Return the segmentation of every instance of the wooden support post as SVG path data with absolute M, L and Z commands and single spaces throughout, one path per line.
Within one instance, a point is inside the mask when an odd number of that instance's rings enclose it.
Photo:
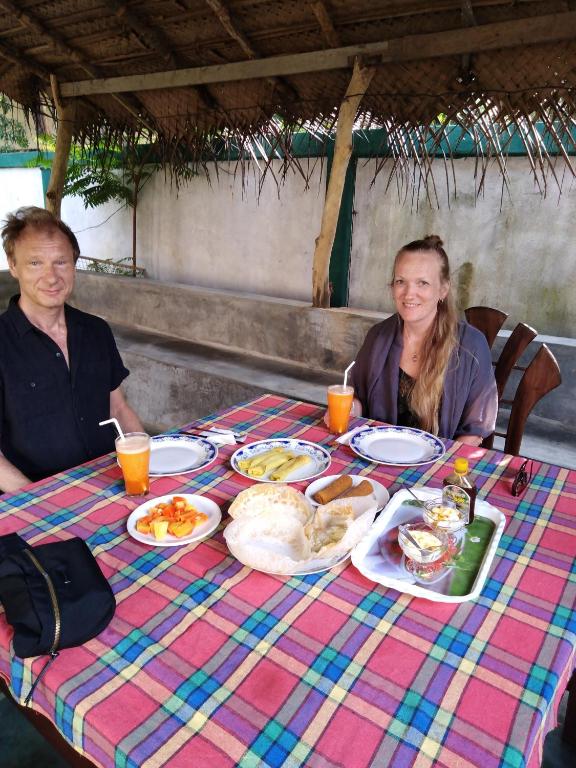
M 60 218 L 61 210 L 61 205 L 72 139 L 76 108 L 75 101 L 70 101 L 65 103 L 61 100 L 57 81 L 54 75 L 50 75 L 53 96 L 56 107 L 58 121 L 55 152 L 46 197 L 46 208 L 57 217 Z
M 318 307 L 329 307 L 330 298 L 328 281 L 330 257 L 334 240 L 347 169 L 352 150 L 353 126 L 359 105 L 375 73 L 375 67 L 363 67 L 357 57 L 351 79 L 339 111 L 332 167 L 327 190 L 319 235 L 316 240 L 313 264 L 313 306 Z

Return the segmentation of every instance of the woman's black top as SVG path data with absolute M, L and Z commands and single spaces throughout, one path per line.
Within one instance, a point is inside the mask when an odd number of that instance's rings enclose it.
M 399 370 L 398 396 L 397 401 L 397 425 L 418 428 L 420 427 L 418 417 L 410 410 L 409 403 L 410 395 L 415 383 L 415 379 L 410 376 L 401 368 Z

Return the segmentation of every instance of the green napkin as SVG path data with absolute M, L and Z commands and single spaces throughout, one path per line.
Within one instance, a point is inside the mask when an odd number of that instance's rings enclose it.
M 455 596 L 462 596 L 468 594 L 472 589 L 486 551 L 491 541 L 495 525 L 491 520 L 481 517 L 475 517 L 474 521 L 465 529 L 465 537 L 464 544 L 461 554 L 454 558 L 454 568 L 452 572 L 448 594 Z

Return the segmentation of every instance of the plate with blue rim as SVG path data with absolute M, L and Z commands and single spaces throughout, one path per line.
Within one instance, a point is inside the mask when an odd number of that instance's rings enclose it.
M 410 427 L 396 426 L 376 426 L 364 428 L 354 434 L 350 441 L 350 447 L 359 456 L 373 463 L 395 466 L 418 466 L 436 461 L 444 455 L 446 449 L 444 443 L 436 436 L 422 430 Z
M 188 435 L 176 434 L 157 435 L 151 439 L 150 467 L 150 477 L 162 477 L 182 474 L 203 469 L 215 461 L 218 454 L 218 448 L 211 442 L 205 438 Z
M 278 482 L 287 483 L 298 482 L 316 477 L 326 471 L 331 463 L 331 457 L 327 450 L 320 445 L 307 441 L 294 438 L 278 438 L 258 441 L 245 446 L 237 450 L 231 457 L 231 465 L 233 470 L 254 481 L 271 483 Z M 270 478 L 270 471 L 260 477 L 254 477 L 241 469 L 239 462 L 252 459 L 275 448 L 281 448 L 295 456 L 306 455 L 311 460 L 303 466 L 299 467 L 282 481 L 275 481 Z

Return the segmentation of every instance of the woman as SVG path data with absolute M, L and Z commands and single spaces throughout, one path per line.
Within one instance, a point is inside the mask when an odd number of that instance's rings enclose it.
M 497 393 L 489 349 L 483 333 L 464 322 L 459 323 L 451 290 L 449 261 L 439 237 L 431 235 L 406 245 L 396 255 L 391 286 L 397 313 L 371 329 L 367 335 L 352 372 L 356 396 L 361 405 L 363 416 L 390 423 L 417 427 L 444 437 L 475 445 L 494 431 L 497 408 Z

